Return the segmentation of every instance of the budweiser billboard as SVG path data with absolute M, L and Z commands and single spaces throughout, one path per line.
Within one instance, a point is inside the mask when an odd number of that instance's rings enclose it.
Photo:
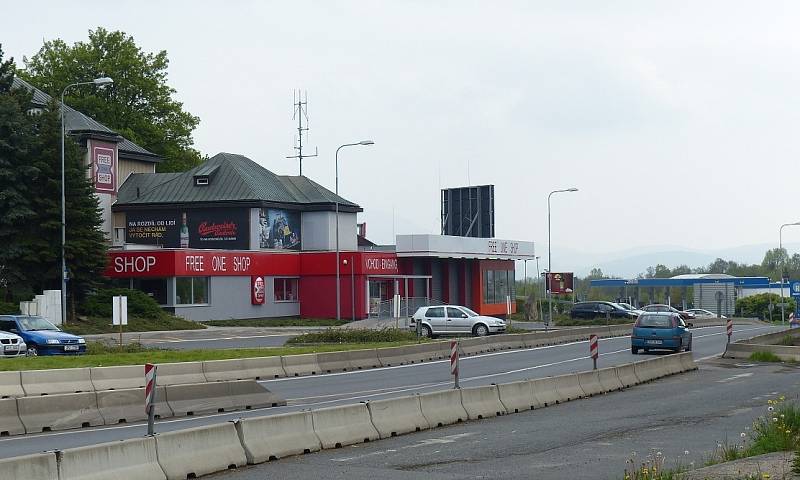
M 547 282 L 551 294 L 573 293 L 574 288 L 573 280 L 574 274 L 571 272 L 554 273 L 547 273 Z

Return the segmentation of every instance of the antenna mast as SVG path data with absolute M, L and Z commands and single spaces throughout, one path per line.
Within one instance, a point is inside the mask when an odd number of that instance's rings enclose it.
M 318 152 L 316 146 L 314 155 L 303 155 L 303 134 L 309 130 L 308 126 L 307 101 L 307 92 L 300 92 L 300 89 L 293 91 L 294 108 L 293 120 L 296 118 L 298 122 L 298 134 L 294 148 L 298 154 L 285 157 L 291 159 L 295 158 L 299 160 L 299 173 L 302 177 L 303 158 L 318 157 Z M 305 126 L 302 125 L 305 118 Z

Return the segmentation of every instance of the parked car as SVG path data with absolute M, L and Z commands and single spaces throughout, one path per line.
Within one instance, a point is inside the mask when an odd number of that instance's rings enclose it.
M 585 302 L 578 302 L 574 304 L 570 312 L 571 319 L 585 319 L 606 318 L 607 315 L 613 318 L 624 318 L 633 320 L 638 317 L 637 313 L 630 311 L 615 303 L 603 301 L 589 301 Z
M 419 308 L 412 316 L 409 327 L 415 331 L 419 322 L 422 336 L 431 337 L 435 335 L 458 334 L 471 334 L 475 336 L 484 336 L 494 333 L 501 333 L 506 331 L 506 323 L 501 319 L 493 317 L 480 315 L 466 307 L 454 305 L 445 305 L 441 306 L 428 306 Z
M 641 309 L 645 312 L 667 312 L 676 313 L 680 315 L 684 320 L 691 320 L 695 318 L 694 314 L 688 311 L 681 311 L 669 305 L 663 304 L 652 304 L 644 307 Z
M 86 353 L 86 343 L 84 339 L 78 336 L 64 332 L 43 317 L 22 315 L 0 315 L 0 331 L 6 331 L 19 335 L 27 345 L 27 354 L 31 356 L 42 355 L 65 355 Z
M 25 356 L 27 351 L 27 346 L 21 336 L 12 333 L 0 331 L 0 358 L 8 358 Z
M 667 349 L 679 352 L 683 349 L 687 351 L 692 351 L 692 334 L 688 329 L 692 324 L 685 324 L 679 313 L 669 312 L 648 312 L 639 316 L 633 328 L 631 336 L 631 354 L 637 354 L 641 348 L 646 352 L 652 349 Z
M 718 317 L 716 313 L 703 309 L 695 308 L 693 309 L 688 309 L 685 311 L 694 314 L 696 318 L 727 318 L 725 315 L 721 315 Z
M 616 304 L 629 311 L 633 312 L 637 314 L 637 316 L 644 312 L 641 310 L 632 306 L 631 304 L 622 302 L 616 302 Z

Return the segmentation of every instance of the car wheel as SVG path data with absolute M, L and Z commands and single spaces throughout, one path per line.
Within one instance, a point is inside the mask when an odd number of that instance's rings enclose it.
M 637 347 L 632 346 L 631 349 L 631 353 L 635 355 L 637 355 L 639 351 L 639 348 Z
M 474 327 L 473 332 L 474 336 L 483 337 L 488 335 L 489 331 L 487 326 L 482 324 L 479 324 Z
M 422 336 L 428 338 L 432 338 L 432 333 L 431 328 L 425 325 L 422 325 L 420 329 L 421 335 Z
M 32 346 L 28 346 L 26 355 L 31 357 L 38 356 L 38 350 L 36 346 L 34 345 Z

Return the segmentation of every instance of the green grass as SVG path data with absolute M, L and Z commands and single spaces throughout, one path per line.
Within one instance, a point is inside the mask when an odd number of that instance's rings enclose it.
M 757 351 L 750 354 L 749 360 L 763 362 L 782 362 L 781 358 L 771 352 L 763 351 Z
M 788 346 L 795 346 L 799 343 L 798 342 L 799 339 L 791 335 L 784 335 L 781 340 L 776 343 L 777 345 Z
M 139 346 L 124 346 L 121 352 L 117 347 L 103 346 L 89 345 L 90 353 L 85 355 L 57 357 L 30 357 L 15 359 L 9 359 L 0 362 L 0 371 L 73 368 L 107 366 L 140 365 L 147 363 L 193 362 L 200 361 L 289 355 L 401 346 L 417 343 L 409 341 L 403 342 L 387 342 L 295 346 L 289 347 L 206 350 L 161 350 L 149 349 Z
M 206 325 L 222 327 L 295 327 L 323 327 L 340 326 L 349 322 L 345 320 L 327 319 L 318 319 L 290 317 L 284 317 L 282 318 L 267 318 L 245 319 L 215 320 L 200 322 Z
M 165 331 L 176 330 L 188 330 L 203 329 L 207 327 L 197 322 L 185 320 L 185 319 L 166 314 L 157 319 L 129 318 L 129 324 L 123 327 L 123 332 Z M 62 330 L 78 335 L 100 334 L 107 333 L 117 333 L 119 330 L 119 326 L 112 326 L 110 318 L 94 317 L 81 317 L 63 326 Z
M 314 332 L 308 333 L 291 338 L 286 343 L 287 345 L 320 344 L 348 344 L 367 343 L 390 342 L 417 342 L 418 338 L 416 333 L 407 330 L 386 328 L 380 330 L 358 329 L 330 329 L 320 332 Z

